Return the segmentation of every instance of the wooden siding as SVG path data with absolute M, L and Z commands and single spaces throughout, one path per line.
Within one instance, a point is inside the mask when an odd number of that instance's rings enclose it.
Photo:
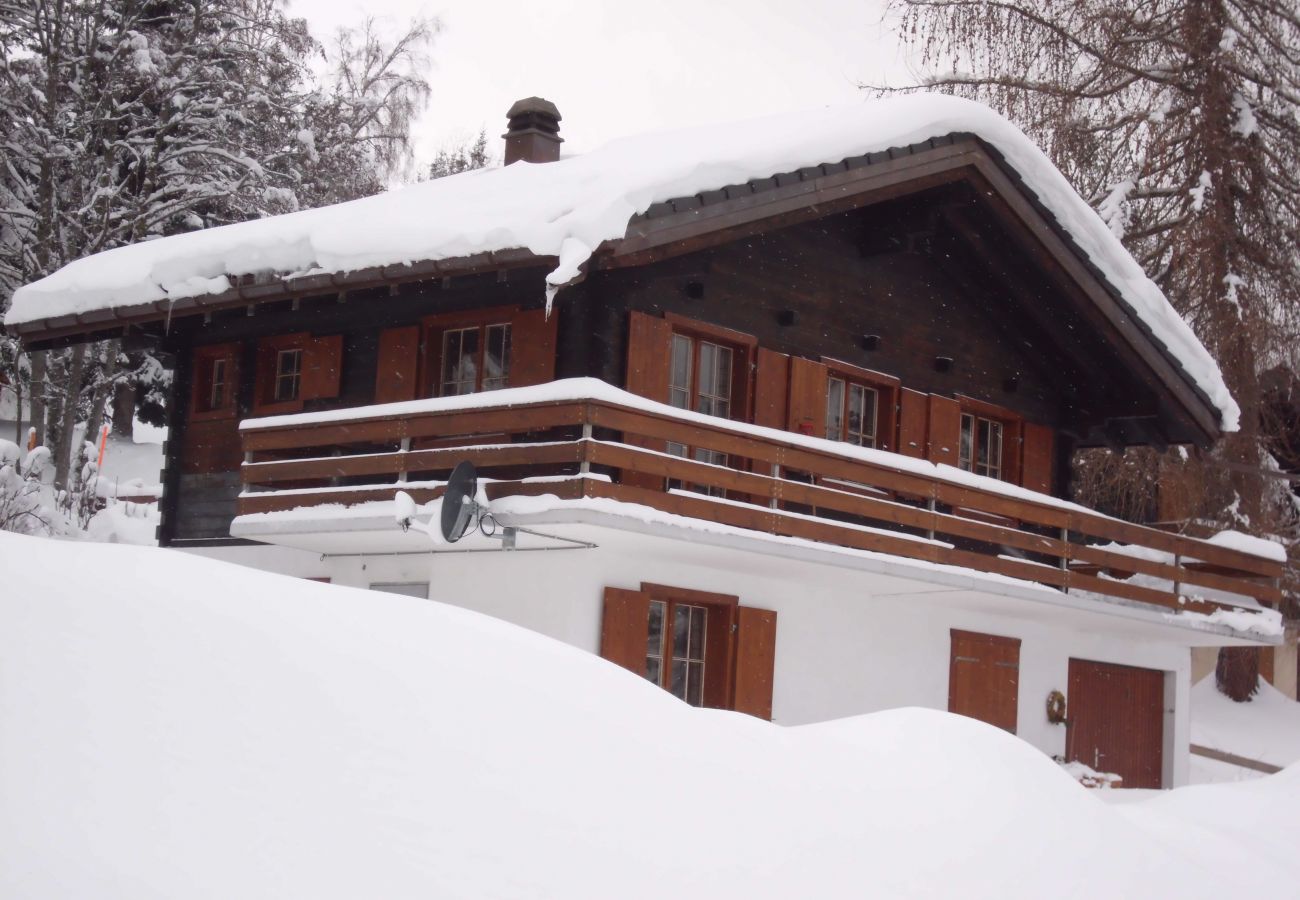
M 1121 775 L 1124 788 L 1163 788 L 1163 764 L 1165 673 L 1160 671 L 1071 658 L 1068 679 L 1066 757 L 1068 761 L 1079 761 L 1100 772 Z
M 896 417 L 900 452 L 909 454 L 947 421 L 932 423 L 916 403 L 917 395 L 966 396 L 997 404 L 1054 432 L 1048 488 L 1059 495 L 1067 486 L 1069 452 L 1105 415 L 1149 415 L 1160 406 L 1141 384 L 1127 382 L 1101 336 L 1078 330 L 1077 316 L 1065 310 L 1047 325 L 1023 313 L 1029 294 L 1014 302 L 990 282 L 980 260 L 938 249 L 938 237 L 953 241 L 952 227 L 936 225 L 935 204 L 972 202 L 967 195 L 947 189 L 858 211 L 842 213 L 632 268 L 592 271 L 585 282 L 560 293 L 543 342 L 527 345 L 517 363 L 526 384 L 541 380 L 550 336 L 556 349 L 551 377 L 595 376 L 660 400 L 666 399 L 666 352 L 656 340 L 642 346 L 646 328 L 663 337 L 665 313 L 731 329 L 757 341 L 750 386 L 755 420 L 790 423 L 794 396 L 816 434 L 826 408 L 798 378 L 782 392 L 773 379 L 772 361 L 797 359 L 816 364 L 825 357 L 895 376 L 902 381 Z M 216 313 L 209 324 L 179 320 L 168 347 L 185 356 L 196 341 L 243 341 L 242 373 L 256 371 L 255 337 L 276 334 L 342 335 L 343 354 L 336 397 L 304 401 L 304 411 L 365 405 L 407 393 L 378 382 L 382 332 L 410 327 L 428 314 L 512 306 L 523 307 L 522 316 L 539 317 L 545 269 L 529 269 L 360 291 L 353 294 L 260 304 L 254 316 L 241 309 Z M 225 468 L 231 461 L 229 436 L 222 450 L 208 434 L 174 442 L 169 470 Z M 163 541 L 184 504 L 164 505 Z M 1078 338 L 1065 348 L 1043 329 L 1058 326 Z M 242 379 L 239 416 L 252 410 L 252 388 Z M 1029 293 L 1041 289 L 1033 271 L 1015 271 Z M 936 371 L 936 355 L 955 359 L 949 372 Z M 1047 294 L 1032 297 L 1040 306 L 1054 302 Z M 864 335 L 879 338 L 870 351 Z M 207 537 L 227 537 L 222 529 Z

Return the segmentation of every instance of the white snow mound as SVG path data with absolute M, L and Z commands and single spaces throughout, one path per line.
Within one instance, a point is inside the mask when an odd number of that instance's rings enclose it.
M 159 549 L 46 541 L 0 534 L 6 584 L 0 602 L 0 896 L 57 898 L 292 897 L 333 898 L 945 897 L 1280 896 L 1294 886 L 1295 858 L 1287 836 L 1300 790 L 1300 769 L 1255 782 L 1114 807 L 1101 803 L 1046 757 L 1009 734 L 947 713 L 906 709 L 802 728 L 782 728 L 737 714 L 690 709 L 648 682 L 583 652 L 493 619 L 428 601 L 305 582 Z
M 1101 218 L 1079 196 L 1038 147 L 1011 123 L 981 104 L 937 94 L 908 96 L 619 139 L 590 153 L 542 165 L 519 163 L 500 169 L 472 171 L 398 189 L 353 202 L 169 237 L 107 251 L 75 262 L 15 292 L 5 324 L 14 325 L 62 315 L 224 292 L 234 275 L 336 273 L 511 249 L 558 257 L 558 266 L 547 278 L 553 289 L 570 282 L 600 243 L 624 236 L 630 218 L 659 202 L 957 133 L 973 133 L 995 147 L 1220 411 L 1223 429 L 1235 431 L 1240 413 L 1210 355 Z

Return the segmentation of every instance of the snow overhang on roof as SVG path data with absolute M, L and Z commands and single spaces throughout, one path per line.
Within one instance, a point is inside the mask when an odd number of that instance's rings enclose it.
M 206 306 L 206 299 L 283 295 L 288 288 L 327 290 L 350 273 L 437 273 L 440 261 L 469 261 L 479 268 L 545 262 L 553 267 L 547 278 L 550 293 L 580 277 L 584 265 L 604 242 L 623 239 L 632 220 L 656 204 L 955 134 L 972 134 L 994 151 L 1164 353 L 1216 413 L 1221 430 L 1236 431 L 1239 412 L 1212 357 L 1122 244 L 1033 142 L 1006 120 L 981 104 L 942 95 L 915 95 L 616 140 L 587 154 L 542 165 L 519 163 L 500 169 L 480 170 L 409 186 L 348 203 L 169 237 L 107 251 L 75 262 L 15 292 L 5 325 L 28 339 L 105 328 L 145 315 L 166 315 L 174 305 Z

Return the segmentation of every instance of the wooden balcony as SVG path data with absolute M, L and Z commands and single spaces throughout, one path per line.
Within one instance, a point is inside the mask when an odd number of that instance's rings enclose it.
M 399 488 L 422 502 L 439 497 L 443 480 L 458 461 L 475 463 L 491 497 L 551 494 L 562 500 L 606 498 L 743 529 L 1007 576 L 1068 591 L 1204 613 L 1241 604 L 1222 591 L 1277 606 L 1281 563 L 1248 552 L 1121 521 L 1027 489 L 889 453 L 707 417 L 643 400 L 596 381 L 583 379 L 485 394 L 246 421 L 240 425 L 245 458 L 239 514 L 272 513 L 295 508 L 390 499 Z M 696 461 L 703 450 L 725 455 L 726 466 Z M 665 452 L 670 442 L 689 449 L 687 458 Z

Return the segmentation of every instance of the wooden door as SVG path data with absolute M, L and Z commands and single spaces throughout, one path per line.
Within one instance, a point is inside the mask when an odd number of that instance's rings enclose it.
M 1013 733 L 1017 730 L 1019 655 L 1020 643 L 1018 639 L 964 631 L 953 629 L 951 634 L 950 679 L 948 711 L 975 718 Z
M 1123 787 L 1160 789 L 1163 785 L 1164 701 L 1165 673 L 1161 671 L 1071 658 L 1069 665 L 1066 760 L 1081 762 L 1100 772 L 1118 774 L 1123 778 Z

